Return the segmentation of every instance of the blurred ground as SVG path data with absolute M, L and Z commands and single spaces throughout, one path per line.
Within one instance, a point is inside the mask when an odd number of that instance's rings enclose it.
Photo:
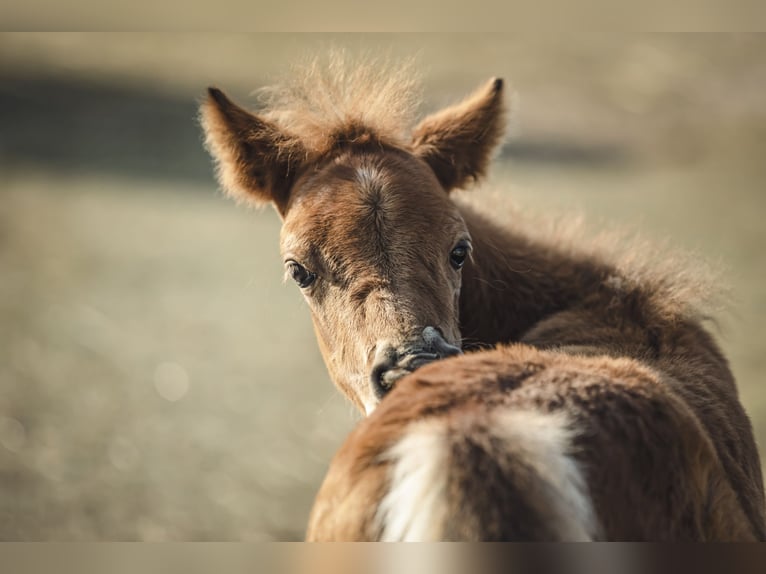
M 586 212 L 595 230 L 605 222 L 626 224 L 725 265 L 735 304 L 719 335 L 731 361 L 761 446 L 766 445 L 766 397 L 761 380 L 766 363 L 761 322 L 766 313 L 766 189 L 766 39 L 759 36 L 625 36 L 526 38 L 491 35 L 312 36 L 270 35 L 1 35 L 0 43 L 0 533 L 2 540 L 248 540 L 301 538 L 312 498 L 331 456 L 357 417 L 330 385 L 315 343 L 307 310 L 297 290 L 283 283 L 277 244 L 279 222 L 272 211 L 255 213 L 236 208 L 218 195 L 195 121 L 196 101 L 211 82 L 241 101 L 303 54 L 340 44 L 350 50 L 383 49 L 398 57 L 418 53 L 424 72 L 427 110 L 455 100 L 492 75 L 504 76 L 516 90 L 514 138 L 500 157 L 488 187 L 502 190 L 530 209 Z

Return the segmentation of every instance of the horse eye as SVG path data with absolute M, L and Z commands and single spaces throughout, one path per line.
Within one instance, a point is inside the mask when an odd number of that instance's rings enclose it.
M 450 254 L 450 262 L 455 270 L 460 270 L 463 266 L 467 257 L 469 252 L 469 248 L 468 244 L 464 242 L 460 242 L 457 246 L 454 247 Z
M 302 265 L 294 261 L 291 261 L 287 263 L 288 271 L 293 279 L 301 288 L 305 288 L 311 285 L 316 278 L 315 274 L 309 271 Z

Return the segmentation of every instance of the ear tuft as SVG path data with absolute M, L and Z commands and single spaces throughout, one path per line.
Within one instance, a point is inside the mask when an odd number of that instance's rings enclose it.
M 208 96 L 213 100 L 220 106 L 224 106 L 229 105 L 230 101 L 221 90 L 215 87 L 212 86 L 208 87 Z
M 447 191 L 462 187 L 484 176 L 494 151 L 501 141 L 505 130 L 507 110 L 504 100 L 504 81 L 500 78 L 494 78 L 460 103 L 442 110 L 425 118 L 413 131 L 413 151 L 430 165 L 442 185 Z
M 288 202 L 290 188 L 297 172 L 306 155 L 300 140 L 282 132 L 276 125 L 245 110 L 234 103 L 220 90 L 214 87 L 208 87 L 208 96 L 200 110 L 200 119 L 205 134 L 206 146 L 217 163 L 217 177 L 226 194 L 238 200 L 257 205 L 272 202 L 283 216 Z
M 495 94 L 496 94 L 500 93 L 503 89 L 504 85 L 504 82 L 502 78 L 497 77 L 492 79 L 492 86 Z

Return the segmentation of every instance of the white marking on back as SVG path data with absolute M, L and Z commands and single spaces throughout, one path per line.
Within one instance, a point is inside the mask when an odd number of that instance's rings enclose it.
M 548 413 L 538 411 L 514 409 L 496 413 L 493 418 L 495 423 L 491 432 L 506 443 L 510 456 L 520 458 L 536 472 L 546 486 L 546 509 L 554 515 L 553 526 L 559 539 L 567 541 L 588 541 L 598 535 L 599 529 L 584 477 L 576 460 L 571 456 L 573 428 L 566 412 Z
M 403 438 L 388 451 L 386 458 L 392 460 L 390 479 L 390 488 L 378 507 L 376 518 L 382 533 L 380 540 L 385 541 L 437 541 L 441 539 L 442 527 L 447 517 L 446 492 L 448 455 L 445 428 L 437 422 L 430 421 L 412 424 L 407 430 Z
M 483 418 L 485 430 L 487 418 L 492 421 L 489 432 L 503 443 L 504 448 L 486 455 L 498 457 L 498 462 L 508 461 L 508 478 L 513 481 L 513 465 L 519 462 L 532 469 L 540 480 L 537 500 L 529 500 L 552 521 L 551 527 L 557 539 L 567 541 L 585 541 L 595 539 L 600 531 L 584 477 L 577 462 L 571 455 L 573 429 L 567 413 L 547 413 L 529 410 L 499 410 Z M 448 517 L 447 482 L 450 471 L 449 440 L 444 421 L 432 420 L 411 425 L 400 440 L 384 456 L 391 463 L 389 488 L 376 511 L 376 521 L 383 541 L 436 541 L 441 539 Z M 493 496 L 488 492 L 478 489 L 462 496 Z M 470 433 L 472 426 L 469 421 L 462 432 Z M 457 471 L 463 473 L 471 470 L 462 468 Z

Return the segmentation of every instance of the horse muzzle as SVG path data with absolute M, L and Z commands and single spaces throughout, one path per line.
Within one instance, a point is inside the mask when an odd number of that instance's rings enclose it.
M 412 343 L 397 348 L 389 344 L 379 345 L 376 350 L 371 373 L 371 383 L 375 394 L 378 399 L 382 399 L 394 386 L 398 380 L 422 366 L 440 359 L 462 354 L 461 349 L 445 340 L 439 329 L 431 326 L 424 328 L 419 338 Z

